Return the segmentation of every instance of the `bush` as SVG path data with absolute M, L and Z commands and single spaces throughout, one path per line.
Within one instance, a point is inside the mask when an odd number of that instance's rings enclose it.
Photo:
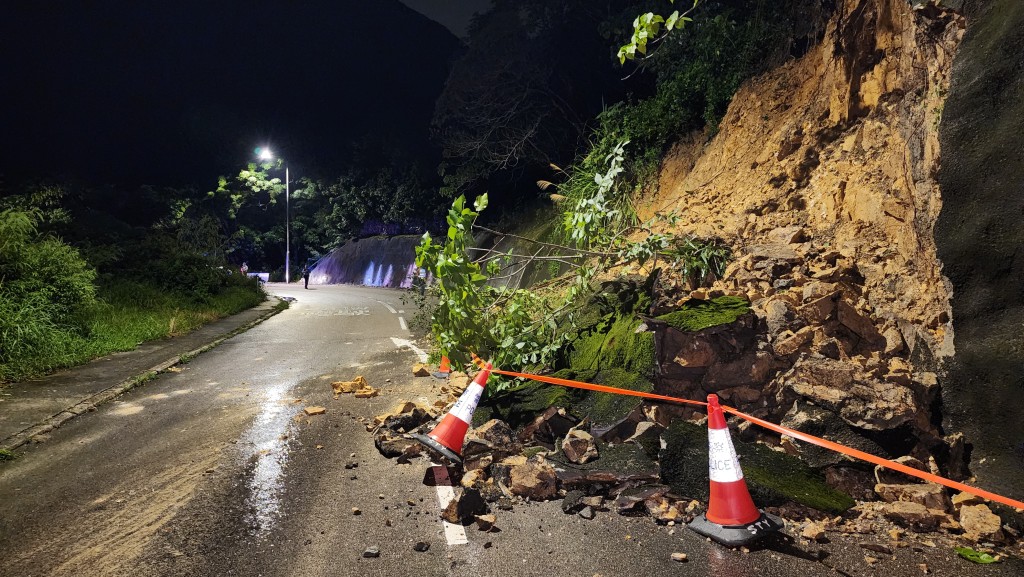
M 55 238 L 38 235 L 37 228 L 40 216 L 38 212 L 8 209 L 0 213 L 0 379 L 7 377 L 9 363 L 20 358 L 28 358 L 44 353 L 59 357 L 66 349 L 68 340 L 85 331 L 85 316 L 95 301 L 95 272 L 82 258 L 76 249 Z

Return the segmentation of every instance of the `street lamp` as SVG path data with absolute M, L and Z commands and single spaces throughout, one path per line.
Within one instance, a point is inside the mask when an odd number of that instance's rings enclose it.
M 290 200 L 289 202 L 290 192 L 289 169 L 286 163 L 285 168 L 286 202 L 286 243 L 285 280 L 286 284 L 290 284 Z M 269 148 L 265 147 L 258 149 L 260 160 L 266 161 L 270 161 L 274 160 L 273 154 Z

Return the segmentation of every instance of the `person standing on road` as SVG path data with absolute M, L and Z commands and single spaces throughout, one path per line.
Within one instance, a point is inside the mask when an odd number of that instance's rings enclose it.
M 301 273 L 304 280 L 304 288 L 308 290 L 308 285 L 310 273 L 310 269 L 308 265 L 304 265 Z

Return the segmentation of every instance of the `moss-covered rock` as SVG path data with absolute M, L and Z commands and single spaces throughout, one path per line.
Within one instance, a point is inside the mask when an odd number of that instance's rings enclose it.
M 506 390 L 483 399 L 473 417 L 473 425 L 478 426 L 493 418 L 501 419 L 516 431 L 534 419 L 539 414 L 549 407 L 553 406 L 569 408 L 573 402 L 583 396 L 575 390 L 539 382 L 531 381 L 514 388 Z
M 575 370 L 614 368 L 620 368 L 648 378 L 654 373 L 655 357 L 653 334 L 649 332 L 635 332 L 641 323 L 640 319 L 631 315 L 619 315 L 612 318 L 607 329 L 600 325 L 589 334 L 577 340 L 570 356 L 570 366 Z
M 776 506 L 791 501 L 832 513 L 841 513 L 855 504 L 852 498 L 826 485 L 822 474 L 810 468 L 795 457 L 773 450 L 761 444 L 734 441 L 748 487 L 755 502 L 759 507 Z M 707 501 L 709 493 L 707 429 L 684 421 L 675 421 L 662 435 L 665 445 L 660 454 L 662 480 L 678 494 Z
M 745 298 L 725 296 L 705 301 L 693 299 L 684 303 L 680 309 L 656 318 L 679 330 L 686 331 L 698 331 L 709 327 L 733 323 L 745 314 L 750 313 L 750 303 Z
M 570 410 L 579 416 L 588 418 L 592 423 L 600 427 L 613 424 L 623 419 L 642 403 L 641 397 L 608 393 L 592 392 L 588 391 L 586 395 L 571 404 Z M 635 373 L 619 368 L 612 368 L 599 371 L 589 382 L 632 391 L 653 392 L 653 383 Z

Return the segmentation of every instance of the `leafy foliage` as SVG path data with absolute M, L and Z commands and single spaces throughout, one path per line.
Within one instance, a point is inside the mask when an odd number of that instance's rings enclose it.
M 996 558 L 990 554 L 977 551 L 969 547 L 957 547 L 955 550 L 959 556 L 974 563 L 981 564 L 989 564 L 999 562 Z
M 66 339 L 68 335 L 82 332 L 85 328 L 83 321 L 84 314 L 95 302 L 94 271 L 81 257 L 78 251 L 56 238 L 38 234 L 39 213 L 7 209 L 0 212 L 0 379 L 4 378 L 7 366 L 18 359 L 46 353 L 50 347 Z
M 665 35 L 677 28 L 683 28 L 687 23 L 693 21 L 687 15 L 696 8 L 700 0 L 694 0 L 693 6 L 687 11 L 682 13 L 676 10 L 666 17 L 650 12 L 642 14 L 635 19 L 633 23 L 634 32 L 629 43 L 620 48 L 617 55 L 621 65 L 627 60 L 634 60 L 638 54 L 646 56 L 648 42 L 659 39 L 663 26 Z M 671 4 L 676 0 L 669 0 Z

